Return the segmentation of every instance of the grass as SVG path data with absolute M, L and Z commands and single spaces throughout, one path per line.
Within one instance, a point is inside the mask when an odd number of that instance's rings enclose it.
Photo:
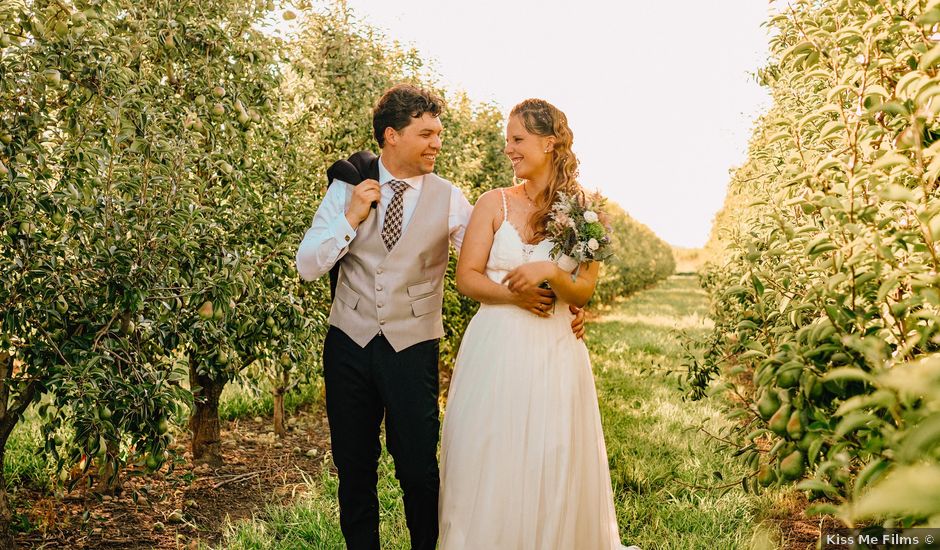
M 695 488 L 720 486 L 740 479 L 745 471 L 715 451 L 709 437 L 698 428 L 714 433 L 724 422 L 714 401 L 686 402 L 673 381 L 662 373 L 681 366 L 683 350 L 679 342 L 679 331 L 695 336 L 704 334 L 709 328 L 706 297 L 692 277 L 674 277 L 657 287 L 639 294 L 614 306 L 611 311 L 591 326 L 588 344 L 592 354 L 622 541 L 645 548 L 670 549 L 709 548 L 746 548 L 766 545 L 774 534 L 751 527 L 774 507 L 776 495 L 768 493 L 756 497 L 736 487 L 729 491 Z
M 740 478 L 744 471 L 725 456 L 716 453 L 710 438 L 698 429 L 702 427 L 713 433 L 724 422 L 715 403 L 686 401 L 673 380 L 663 373 L 681 366 L 683 350 L 679 342 L 679 331 L 694 335 L 708 331 L 707 298 L 692 276 L 678 276 L 610 307 L 588 328 L 588 345 L 592 355 L 622 541 L 645 549 L 777 548 L 780 535 L 769 520 L 781 499 L 780 493 L 747 494 L 737 487 L 728 491 L 693 487 L 715 487 Z M 269 507 L 251 521 L 230 525 L 220 547 L 231 549 L 343 548 L 336 501 L 337 480 L 326 464 L 311 482 L 309 494 L 287 507 Z M 383 452 L 379 475 L 383 549 L 410 549 L 398 485 L 389 456 Z
M 338 480 L 330 471 L 327 457 L 317 478 L 309 481 L 309 491 L 302 499 L 290 506 L 269 505 L 252 521 L 230 524 L 219 548 L 233 550 L 255 550 L 276 548 L 286 550 L 334 550 L 345 546 L 338 519 L 339 514 L 337 500 Z M 379 468 L 380 536 L 383 548 L 407 550 L 410 546 L 402 505 L 400 488 L 394 476 L 394 469 L 391 457 L 383 450 Z
M 5 479 L 9 487 L 28 485 L 41 489 L 48 488 L 53 474 L 51 460 L 43 449 L 44 444 L 40 429 L 40 424 L 35 407 L 31 407 L 26 410 L 24 416 L 14 428 L 7 441 L 3 466 Z
M 266 382 L 255 387 L 235 381 L 226 384 L 220 397 L 219 410 L 220 420 L 232 420 L 240 418 L 269 417 L 273 415 L 273 397 L 270 384 Z M 284 402 L 285 414 L 289 416 L 295 413 L 300 407 L 317 402 L 321 398 L 322 386 L 322 377 L 311 377 L 310 382 L 299 385 L 295 390 L 286 394 Z

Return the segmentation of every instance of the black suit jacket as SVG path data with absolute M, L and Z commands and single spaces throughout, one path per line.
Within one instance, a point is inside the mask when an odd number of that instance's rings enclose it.
M 357 185 L 367 179 L 379 180 L 378 156 L 370 151 L 358 151 L 346 159 L 341 159 L 332 164 L 327 170 L 327 186 L 331 185 L 336 179 L 351 185 Z M 329 270 L 331 299 L 334 297 L 338 277 L 339 261 Z M 376 208 L 377 204 L 373 201 L 372 208 Z

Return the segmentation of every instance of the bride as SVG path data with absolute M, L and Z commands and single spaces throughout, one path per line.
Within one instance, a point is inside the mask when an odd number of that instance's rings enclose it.
M 440 529 L 442 550 L 621 550 L 603 434 L 588 350 L 571 331 L 569 305 L 584 306 L 594 291 L 598 270 L 597 262 L 582 265 L 575 280 L 549 259 L 553 243 L 546 238 L 546 227 L 557 193 L 578 194 L 577 160 L 571 149 L 573 137 L 564 114 L 546 101 L 531 98 L 514 107 L 509 117 L 505 151 L 521 184 L 484 193 L 474 208 L 457 266 L 457 289 L 482 304 L 466 330 L 457 358 L 443 424 L 441 459 Z M 559 302 L 553 307 L 532 298 L 541 282 L 548 280 Z

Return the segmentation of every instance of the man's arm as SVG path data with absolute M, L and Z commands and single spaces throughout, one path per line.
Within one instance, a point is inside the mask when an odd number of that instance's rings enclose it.
M 296 266 L 299 274 L 304 280 L 311 281 L 323 275 L 348 251 L 348 246 L 355 237 L 357 233 L 346 218 L 345 208 L 346 183 L 335 179 L 328 189 L 316 212 L 311 226 L 306 232 L 296 254 Z
M 459 255 L 473 208 L 460 189 L 452 184 L 448 222 L 450 240 L 456 249 Z

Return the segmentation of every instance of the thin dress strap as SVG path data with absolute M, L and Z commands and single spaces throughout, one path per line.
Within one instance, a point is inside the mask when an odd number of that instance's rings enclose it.
M 508 219 L 507 201 L 506 198 L 505 193 L 503 188 L 499 188 L 500 193 L 502 197 L 503 209 L 504 216 L 503 220 L 505 223 Z

